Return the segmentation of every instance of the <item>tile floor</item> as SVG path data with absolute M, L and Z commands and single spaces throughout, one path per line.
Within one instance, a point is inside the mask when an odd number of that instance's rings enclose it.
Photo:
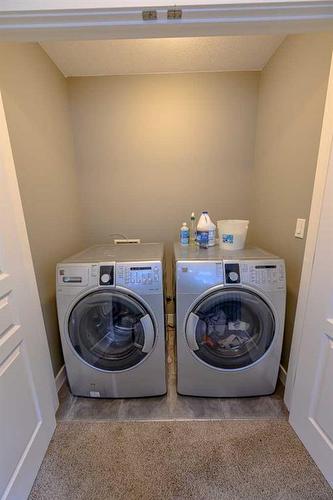
M 247 398 L 198 398 L 178 395 L 176 389 L 176 372 L 174 350 L 174 331 L 170 329 L 168 348 L 168 394 L 160 397 L 129 399 L 92 399 L 72 396 L 67 385 L 63 386 L 59 394 L 60 404 L 57 414 L 58 421 L 75 420 L 114 420 L 118 421 L 135 420 L 181 420 L 202 419 L 207 420 L 234 419 L 288 419 L 288 413 L 283 401 L 283 387 L 279 382 L 276 392 L 270 396 Z

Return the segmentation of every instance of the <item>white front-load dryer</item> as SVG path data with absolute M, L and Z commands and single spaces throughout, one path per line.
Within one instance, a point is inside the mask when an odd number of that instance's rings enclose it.
M 58 264 L 56 272 L 58 317 L 63 351 L 68 379 L 72 394 L 80 396 L 117 398 L 154 396 L 166 393 L 165 327 L 164 314 L 163 265 L 163 246 L 159 244 L 143 244 L 123 245 L 100 245 L 92 247 Z
M 282 345 L 284 326 L 286 293 L 285 266 L 283 260 L 260 249 L 246 249 L 241 251 L 227 252 L 215 247 L 204 249 L 190 246 L 185 248 L 176 243 L 175 248 L 177 351 L 177 389 L 180 394 L 186 395 L 210 397 L 235 397 L 271 394 L 276 388 Z

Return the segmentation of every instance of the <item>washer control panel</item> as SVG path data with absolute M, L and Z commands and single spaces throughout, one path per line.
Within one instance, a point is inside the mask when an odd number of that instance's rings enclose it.
M 274 260 L 264 261 L 244 261 L 240 262 L 242 283 L 246 284 L 246 283 L 255 285 L 264 290 L 271 291 L 278 290 L 282 290 L 286 288 L 285 268 L 284 261 L 279 259 Z
M 127 263 L 117 263 L 116 268 L 116 284 L 143 293 L 160 293 L 162 289 L 162 267 L 160 262 L 149 263 L 145 262 Z
M 89 285 L 89 276 L 88 269 L 86 266 L 78 264 L 57 264 L 57 286 L 63 290 L 67 289 L 68 291 L 74 287 L 74 292 L 76 294 L 75 287 L 79 287 L 83 288 Z

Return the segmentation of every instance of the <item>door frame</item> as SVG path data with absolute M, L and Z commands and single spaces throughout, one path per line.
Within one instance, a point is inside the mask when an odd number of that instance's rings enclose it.
M 291 1 L 279 0 L 258 0 L 254 2 L 250 0 L 200 0 L 199 6 L 192 0 L 182 0 L 178 5 L 172 0 L 17 0 L 2 0 L 0 12 L 0 41 L 27 41 L 100 39 L 139 38 L 234 35 L 286 34 L 333 30 L 333 2 L 316 0 L 295 0 Z M 182 10 L 182 19 L 168 19 L 168 10 Z M 143 10 L 155 10 L 156 19 L 143 20 Z
M 201 0 L 198 6 L 193 5 L 193 0 L 183 0 L 176 6 L 182 9 L 183 16 L 181 20 L 168 20 L 167 15 L 168 8 L 175 6 L 174 0 L 80 0 L 2 0 L 0 14 L 0 41 L 22 41 L 99 39 L 231 35 L 290 33 L 333 30 L 333 1 L 304 0 L 282 1 L 259 0 L 255 3 L 250 0 Z M 301 278 L 289 366 L 286 383 L 285 404 L 290 407 L 309 288 L 316 245 L 323 194 L 326 182 L 329 155 L 333 136 L 333 114 L 329 109 L 333 109 L 333 72 L 331 67 L 317 165 Z M 147 7 L 156 9 L 157 20 L 143 21 L 142 10 Z
M 286 406 L 290 411 L 294 385 L 298 363 L 300 348 L 303 335 L 303 330 L 307 307 L 309 293 L 317 242 L 322 206 L 333 142 L 333 51 L 332 53 L 331 63 L 325 104 L 317 163 L 307 234 L 302 269 L 295 320 L 293 333 L 291 350 L 287 375 L 284 399 Z
M 37 331 L 46 347 L 48 353 L 49 350 L 44 322 L 44 319 L 41 326 L 39 323 L 40 317 L 43 318 L 35 273 L 26 225 L 19 187 L 16 172 L 10 140 L 10 133 L 8 127 L 2 95 L 0 90 L 0 149 L 2 153 L 4 163 L 13 200 L 12 212 L 20 235 L 20 240 L 17 244 L 21 247 L 21 251 L 24 258 L 22 265 L 31 285 L 32 292 L 37 296 L 38 302 L 38 311 L 31 311 L 30 316 L 35 325 Z M 49 384 L 55 414 L 59 405 L 59 401 L 50 358 L 47 362 L 49 366 L 49 380 L 44 382 Z
M 5 195 L 4 200 L 10 204 L 9 210 L 8 223 L 10 230 L 6 229 L 6 224 L 1 226 L 5 234 L 12 233 L 10 241 L 10 247 L 12 251 L 10 262 L 12 285 L 10 293 L 14 293 L 17 310 L 13 310 L 14 323 L 22 330 L 26 329 L 15 349 L 22 344 L 22 355 L 33 364 L 34 370 L 27 372 L 32 387 L 32 398 L 36 406 L 38 421 L 13 471 L 11 477 L 1 498 L 27 498 L 42 461 L 53 433 L 56 426 L 55 412 L 59 403 L 53 373 L 43 318 L 28 237 L 18 184 L 7 122 L 2 97 L 0 91 L 0 151 L 3 173 Z M 15 445 L 15 436 L 12 436 L 11 443 Z M 5 334 L 0 338 L 5 342 Z

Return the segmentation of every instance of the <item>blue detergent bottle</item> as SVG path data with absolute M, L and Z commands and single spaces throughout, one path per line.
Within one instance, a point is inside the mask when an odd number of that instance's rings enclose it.
M 184 246 L 189 245 L 190 239 L 190 232 L 186 222 L 183 222 L 182 226 L 180 229 L 180 244 Z

